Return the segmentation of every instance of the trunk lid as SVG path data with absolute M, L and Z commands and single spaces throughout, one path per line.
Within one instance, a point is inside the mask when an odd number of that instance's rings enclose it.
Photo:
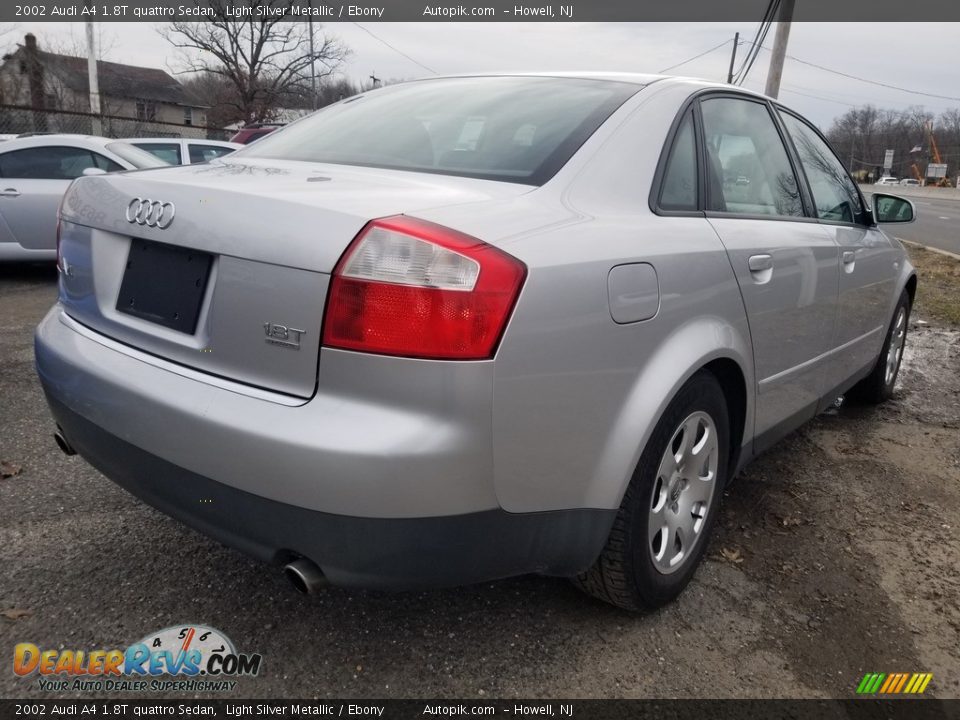
M 240 160 L 82 178 L 72 185 L 63 203 L 61 301 L 70 316 L 104 335 L 173 362 L 240 382 L 301 397 L 312 396 L 317 380 L 321 325 L 330 273 L 350 242 L 370 219 L 440 207 L 511 198 L 529 191 L 529 186 L 463 178 L 299 162 Z

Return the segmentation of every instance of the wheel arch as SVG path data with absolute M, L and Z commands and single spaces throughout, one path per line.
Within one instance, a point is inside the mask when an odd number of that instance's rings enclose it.
M 916 273 L 912 273 L 908 278 L 905 285 L 905 289 L 907 292 L 910 299 L 911 307 L 914 303 L 918 281 Z
M 711 373 L 717 378 L 726 399 L 730 431 L 727 481 L 731 480 L 740 468 L 741 455 L 745 431 L 747 412 L 747 387 L 742 368 L 736 361 L 728 357 L 722 357 L 711 361 L 700 369 Z M 750 459 L 744 456 L 743 460 Z
M 729 473 L 733 473 L 746 458 L 741 451 L 745 441 L 752 439 L 752 422 L 754 405 L 752 348 L 745 322 L 733 324 L 720 317 L 701 317 L 678 328 L 645 365 L 624 402 L 599 464 L 592 479 L 588 507 L 618 507 L 632 478 L 634 471 L 654 429 L 669 404 L 691 377 L 705 369 L 716 376 L 727 400 L 731 417 L 731 447 Z

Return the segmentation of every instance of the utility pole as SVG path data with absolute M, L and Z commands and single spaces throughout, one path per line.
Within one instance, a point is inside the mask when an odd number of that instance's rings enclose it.
M 315 60 L 316 60 L 314 42 L 314 32 L 312 16 L 312 0 L 308 0 L 308 9 L 309 39 L 309 43 L 311 59 L 310 65 L 311 69 L 311 73 L 312 109 L 317 110 L 317 88 L 316 83 Z
M 768 72 L 766 80 L 765 94 L 773 98 L 778 97 L 791 24 L 794 8 L 795 0 L 782 0 L 778 18 L 776 34 Z
M 92 134 L 98 136 L 102 135 L 101 109 L 98 82 L 97 62 L 94 29 L 94 23 L 89 21 L 85 23 L 86 27 L 87 50 L 88 54 L 87 60 L 88 70 L 89 96 L 90 111 L 93 116 L 91 126 Z M 90 5 L 91 0 L 87 0 L 86 5 Z
M 735 35 L 731 56 L 729 68 L 728 72 L 727 83 L 732 85 L 733 76 L 733 72 L 737 50 L 739 42 L 739 31 Z
M 371 89 L 376 89 L 377 85 L 377 83 L 381 82 L 381 79 L 376 77 L 375 75 L 375 71 L 368 77 L 371 79 L 372 85 L 371 84 Z

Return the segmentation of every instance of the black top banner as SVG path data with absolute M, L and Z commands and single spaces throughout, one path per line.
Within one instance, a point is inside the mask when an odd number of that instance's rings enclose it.
M 438 719 L 469 717 L 516 718 L 544 717 L 550 720 L 931 720 L 957 720 L 960 701 L 922 700 L 865 701 L 809 700 L 490 700 L 238 700 L 151 700 L 126 698 L 103 700 L 0 700 L 0 720 L 73 717 L 118 719 L 164 716 L 179 718 L 205 717 L 226 719 L 264 718 L 332 720 L 336 718 L 389 720 Z
M 0 5 L 0 21 L 14 22 L 33 21 L 161 22 L 166 21 L 242 21 L 276 19 L 325 22 L 517 22 L 676 21 L 761 21 L 769 6 L 768 0 L 568 0 L 557 2 L 546 0 L 379 0 L 357 0 L 351 3 L 329 2 L 325 0 L 86 0 L 26 0 L 22 3 L 5 0 Z M 921 0 L 909 3 L 897 0 L 796 0 L 793 21 L 873 22 L 960 21 L 960 3 L 955 0 Z

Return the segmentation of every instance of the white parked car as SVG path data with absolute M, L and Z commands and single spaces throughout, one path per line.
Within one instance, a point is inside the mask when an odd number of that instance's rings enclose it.
M 168 166 L 165 162 L 123 141 L 87 135 L 51 134 L 12 139 L 0 144 L 0 261 L 43 261 L 56 259 L 57 208 L 64 193 L 72 180 L 83 175 Z
M 920 185 L 919 181 L 913 178 L 907 178 L 900 180 L 899 185 L 902 186 L 918 186 Z
M 883 176 L 877 180 L 876 185 L 886 185 L 895 186 L 899 184 L 899 180 L 897 178 L 890 176 Z
M 184 165 L 204 163 L 229 154 L 245 146 L 237 143 L 213 140 L 170 138 L 132 138 L 125 141 L 152 154 L 171 165 Z

